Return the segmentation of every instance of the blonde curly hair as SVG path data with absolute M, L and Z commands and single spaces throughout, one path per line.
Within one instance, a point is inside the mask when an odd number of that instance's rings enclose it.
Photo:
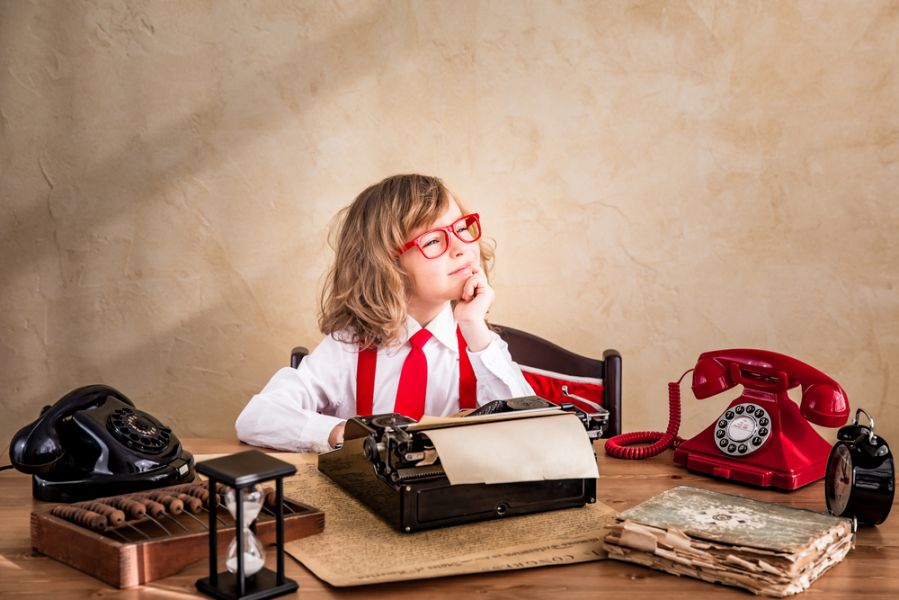
M 412 281 L 399 263 L 397 253 L 414 229 L 432 224 L 447 208 L 451 195 L 463 213 L 467 214 L 456 196 L 452 195 L 441 179 L 417 174 L 391 176 L 364 190 L 351 204 L 340 211 L 330 242 L 337 255 L 326 277 L 320 300 L 319 326 L 322 332 L 341 341 L 367 348 L 398 343 L 407 318 L 407 300 Z M 487 276 L 493 260 L 493 247 L 482 238 L 479 242 L 482 272 Z

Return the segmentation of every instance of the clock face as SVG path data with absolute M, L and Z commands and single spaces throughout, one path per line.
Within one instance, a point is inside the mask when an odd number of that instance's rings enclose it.
M 853 482 L 853 468 L 849 449 L 841 444 L 835 447 L 829 463 L 826 478 L 832 489 L 832 494 L 828 493 L 827 498 L 828 506 L 832 514 L 841 515 L 845 512 L 850 499 Z

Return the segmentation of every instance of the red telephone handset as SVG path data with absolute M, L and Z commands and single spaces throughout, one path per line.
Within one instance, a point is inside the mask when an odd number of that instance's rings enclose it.
M 839 427 L 848 420 L 849 407 L 845 392 L 838 383 L 813 367 L 785 355 L 760 350 L 733 349 L 702 353 L 693 370 L 692 389 L 697 399 L 704 399 L 742 384 L 744 393 L 733 401 L 717 420 L 693 438 L 685 441 L 677 436 L 680 422 L 680 381 L 669 384 L 670 418 L 666 433 L 640 432 L 618 436 L 607 441 L 606 452 L 620 458 L 645 458 L 659 453 L 669 447 L 675 447 L 674 462 L 696 471 L 759 486 L 796 489 L 823 477 L 831 446 L 807 422 L 827 427 Z M 788 396 L 787 389 L 802 386 L 802 400 L 798 407 Z M 653 442 L 650 446 L 638 448 L 626 447 L 631 444 Z

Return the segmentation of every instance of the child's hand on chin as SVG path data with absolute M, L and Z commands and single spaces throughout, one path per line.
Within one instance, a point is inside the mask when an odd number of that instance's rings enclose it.
M 454 309 L 454 317 L 457 322 L 470 350 L 476 352 L 482 350 L 489 344 L 490 336 L 486 324 L 486 315 L 495 297 L 495 293 L 488 283 L 486 278 L 481 272 L 475 272 L 463 285 L 461 296 Z
M 474 272 L 466 281 L 463 286 L 461 296 L 454 309 L 455 320 L 460 323 L 485 321 L 487 313 L 495 297 L 495 293 L 488 283 L 486 277 L 479 272 Z

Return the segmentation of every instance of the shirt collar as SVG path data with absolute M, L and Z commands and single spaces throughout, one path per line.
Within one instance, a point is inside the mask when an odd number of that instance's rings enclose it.
M 442 311 L 425 327 L 432 333 L 433 337 L 448 348 L 454 351 L 458 351 L 458 342 L 456 334 L 456 329 L 457 325 L 454 319 L 451 305 L 448 301 Z M 423 328 L 412 316 L 407 316 L 406 329 L 407 335 L 404 344 L 413 335 Z

